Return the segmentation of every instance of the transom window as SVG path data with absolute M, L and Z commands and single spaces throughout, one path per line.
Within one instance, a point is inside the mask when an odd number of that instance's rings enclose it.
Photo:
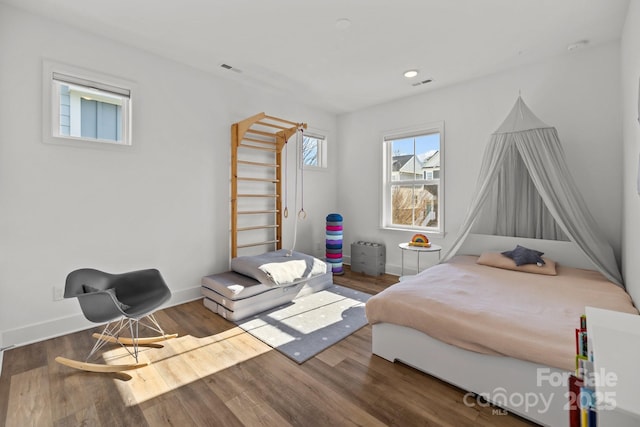
M 443 188 L 442 184 L 444 132 L 443 122 L 418 129 L 384 136 L 384 175 L 382 227 L 415 230 L 438 233 L 444 232 L 442 217 L 443 207 Z
M 72 68 L 61 66 L 51 63 L 45 63 L 45 76 L 50 95 L 50 108 L 47 112 L 47 118 L 45 137 L 45 142 L 60 143 L 66 143 L 80 146 L 98 143 L 104 143 L 110 145 L 131 146 L 131 89 L 118 83 L 107 82 L 97 75 L 88 77 L 93 73 L 81 70 L 82 74 L 75 74 Z
M 327 168 L 326 161 L 326 137 L 318 134 L 303 132 L 302 157 L 302 163 L 304 168 Z

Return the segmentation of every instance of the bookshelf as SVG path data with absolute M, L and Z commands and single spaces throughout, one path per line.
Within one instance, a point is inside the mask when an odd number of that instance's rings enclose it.
M 587 316 L 582 315 L 575 331 L 575 349 L 576 353 L 575 362 L 575 373 L 569 377 L 569 427 L 597 427 L 596 396 L 596 392 L 594 378 L 594 370 L 593 353 L 590 336 L 588 333 Z
M 599 399 L 597 410 L 597 422 L 599 427 L 606 427 L 610 426 L 621 427 L 632 426 L 636 427 L 640 425 L 640 395 L 637 390 L 640 383 L 640 372 L 638 368 L 637 359 L 640 352 L 640 316 L 591 307 L 587 307 L 586 312 L 589 340 L 593 352 L 594 370 L 598 377 L 596 384 L 596 395 Z

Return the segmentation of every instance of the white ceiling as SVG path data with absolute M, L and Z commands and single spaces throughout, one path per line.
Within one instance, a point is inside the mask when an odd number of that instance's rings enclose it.
M 337 113 L 351 111 L 398 98 L 409 96 L 556 55 L 568 55 L 567 46 L 579 40 L 590 40 L 586 48 L 619 39 L 630 0 L 240 0 L 0 0 L 0 1 L 123 42 L 222 76 L 280 90 L 307 103 Z M 416 79 L 408 80 L 401 74 L 412 67 L 421 71 Z M 344 18 L 351 20 L 351 26 L 342 30 L 336 26 L 337 20 Z M 223 62 L 243 71 L 239 73 L 222 69 Z M 414 87 L 411 83 L 432 78 L 432 83 Z

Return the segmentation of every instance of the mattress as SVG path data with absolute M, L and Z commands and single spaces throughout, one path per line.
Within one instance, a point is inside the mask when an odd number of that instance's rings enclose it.
M 629 295 L 598 272 L 557 265 L 557 276 L 552 276 L 508 270 L 476 264 L 477 256 L 456 256 L 448 262 L 434 266 L 407 280 L 394 285 L 370 298 L 366 305 L 366 314 L 370 323 L 390 323 L 413 328 L 441 341 L 472 351 L 486 354 L 507 356 L 569 371 L 575 367 L 575 329 L 579 324 L 579 318 L 587 306 L 638 314 Z
M 275 287 L 269 284 L 262 283 L 252 278 L 232 271 L 202 277 L 202 293 L 204 297 L 204 305 L 210 310 L 231 321 L 236 321 L 289 302 L 299 297 L 325 289 L 333 283 L 333 277 L 331 271 L 327 272 L 288 286 Z

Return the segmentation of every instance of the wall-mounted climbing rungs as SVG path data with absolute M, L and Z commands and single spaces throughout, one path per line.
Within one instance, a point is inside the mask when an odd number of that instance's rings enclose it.
M 264 112 L 231 125 L 231 258 L 238 257 L 238 249 L 259 246 L 273 245 L 273 249 L 281 249 L 282 231 L 282 164 L 283 160 L 282 151 L 290 137 L 300 129 L 306 129 L 308 125 L 266 115 Z M 256 240 L 267 236 L 267 240 L 258 243 L 238 244 L 238 232 L 244 232 L 243 238 L 252 237 L 251 230 L 258 234 Z M 273 224 L 262 224 L 265 220 L 264 214 L 272 214 Z M 244 218 L 240 227 L 237 220 L 240 216 Z M 238 166 L 242 166 L 241 176 L 238 175 Z M 268 236 L 273 230 L 273 240 Z M 241 200 L 241 211 L 238 205 Z

